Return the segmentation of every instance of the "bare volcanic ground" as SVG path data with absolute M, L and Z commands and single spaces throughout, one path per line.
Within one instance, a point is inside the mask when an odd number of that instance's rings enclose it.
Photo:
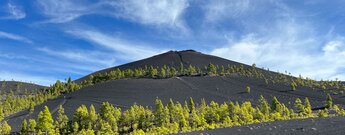
M 233 75 L 224 77 L 218 76 L 190 77 L 179 77 L 164 79 L 127 79 L 115 80 L 90 86 L 69 94 L 63 95 L 56 99 L 48 101 L 41 105 L 36 107 L 33 114 L 28 114 L 28 111 L 23 111 L 7 118 L 9 123 L 12 127 L 13 131 L 19 131 L 22 120 L 28 118 L 36 118 L 39 111 L 43 110 L 43 106 L 47 105 L 50 109 L 52 114 L 56 115 L 57 106 L 61 105 L 65 108 L 66 114 L 71 118 L 76 108 L 83 104 L 87 105 L 94 104 L 97 110 L 102 102 L 109 102 L 118 107 L 125 109 L 135 103 L 141 105 L 154 107 L 156 97 L 161 98 L 165 104 L 171 98 L 175 101 L 183 102 L 191 97 L 198 103 L 203 97 L 207 101 L 213 100 L 221 103 L 231 101 L 252 101 L 253 105 L 262 94 L 269 102 L 274 95 L 282 102 L 286 104 L 287 106 L 292 107 L 295 99 L 308 97 L 314 110 L 316 110 L 323 107 L 325 98 L 326 97 L 325 92 L 318 90 L 313 90 L 309 88 L 300 87 L 295 91 L 290 90 L 290 86 L 279 84 L 265 86 L 264 80 L 239 76 L 235 74 Z M 335 104 L 345 105 L 345 99 L 343 95 L 332 95 Z M 246 86 L 251 86 L 251 92 L 247 93 L 245 92 Z
M 185 133 L 187 135 L 229 135 L 229 134 L 234 135 L 277 135 L 313 135 L 317 134 L 322 135 L 341 135 L 345 134 L 345 127 L 344 123 L 345 121 L 345 117 L 339 117 L 319 118 L 313 118 L 296 120 L 282 121 L 278 121 L 267 123 L 261 123 L 244 126 L 225 128 L 216 129 L 212 130 L 198 131 L 197 132 Z
M 38 92 L 40 90 L 47 88 L 47 87 L 31 83 L 20 82 L 16 81 L 0 81 L 0 91 L 3 92 L 7 93 L 11 91 L 11 89 L 14 94 L 25 94 L 25 92 L 34 93 Z
M 183 51 L 170 51 L 144 59 L 132 62 L 118 66 L 105 69 L 92 73 L 79 79 L 75 80 L 75 82 L 79 83 L 85 80 L 89 79 L 90 75 L 94 75 L 96 74 L 109 72 L 117 68 L 121 69 L 122 70 L 128 69 L 143 68 L 146 66 L 163 67 L 164 65 L 177 68 L 179 67 L 181 63 L 186 67 L 190 64 L 194 66 L 198 67 L 202 70 L 205 71 L 204 67 L 211 63 L 215 65 L 222 66 L 220 65 L 226 66 L 229 64 L 238 66 L 243 65 L 245 68 L 250 66 L 247 65 L 225 59 L 215 56 L 205 54 L 192 50 L 187 50 Z

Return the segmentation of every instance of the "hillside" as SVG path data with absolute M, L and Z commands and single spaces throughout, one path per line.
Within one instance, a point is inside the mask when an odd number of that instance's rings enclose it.
M 160 98 L 165 105 L 169 99 L 183 103 L 191 97 L 198 103 L 204 98 L 207 102 L 214 101 L 220 103 L 232 101 L 236 101 L 241 102 L 246 101 L 250 101 L 255 105 L 261 94 L 269 101 L 275 96 L 281 102 L 287 106 L 292 107 L 296 98 L 304 99 L 305 97 L 309 98 L 314 111 L 324 108 L 326 96 L 326 91 L 316 87 L 302 86 L 298 86 L 297 90 L 291 90 L 290 83 L 281 82 L 267 83 L 266 79 L 242 75 L 238 73 L 231 74 L 222 76 L 215 75 L 197 76 L 177 76 L 163 79 L 155 78 L 125 78 L 114 80 L 110 80 L 92 85 L 70 93 L 64 94 L 55 99 L 46 101 L 45 103 L 35 107 L 34 112 L 30 114 L 28 110 L 22 111 L 6 118 L 12 127 L 12 131 L 19 131 L 21 123 L 24 119 L 32 118 L 36 119 L 39 112 L 42 111 L 44 106 L 48 106 L 54 118 L 57 114 L 58 105 L 62 104 L 68 117 L 72 118 L 75 110 L 83 104 L 89 107 L 92 103 L 97 110 L 102 102 L 108 102 L 115 106 L 125 110 L 135 103 L 139 105 L 147 106 L 154 109 L 156 98 Z M 167 65 L 168 66 L 179 67 L 181 62 L 185 65 L 191 64 L 200 67 L 204 67 L 211 63 L 217 65 L 235 65 L 239 67 L 242 64 L 217 57 L 208 55 L 193 51 L 171 51 L 153 57 L 119 66 L 95 72 L 91 75 L 108 72 L 117 68 L 124 69 L 132 69 L 148 65 L 159 66 Z M 334 104 L 345 105 L 345 99 L 343 95 L 338 93 L 332 95 Z M 254 68 L 264 74 L 273 75 L 279 75 L 276 73 L 256 68 Z M 88 78 L 89 75 L 75 81 L 80 82 Z M 250 93 L 246 93 L 246 86 L 251 88 Z M 289 79 L 293 77 L 285 75 L 280 75 Z M 254 67 L 244 65 L 244 67 L 249 69 Z
M 279 121 L 268 123 L 262 123 L 245 126 L 225 128 L 216 129 L 212 130 L 200 131 L 189 133 L 186 134 L 191 135 L 198 135 L 202 134 L 217 135 L 227 135 L 230 133 L 233 135 L 253 135 L 251 134 L 260 135 L 274 134 L 285 135 L 317 135 L 315 134 L 322 135 L 328 134 L 337 135 L 342 135 L 345 131 L 343 123 L 345 121 L 345 117 L 331 117 L 329 118 L 312 118 L 299 120 Z
M 235 65 L 237 66 L 244 65 L 245 68 L 248 67 L 247 65 L 232 61 L 215 56 L 205 54 L 192 50 L 187 50 L 183 51 L 171 51 L 147 58 L 145 59 L 132 62 L 122 65 L 101 70 L 90 74 L 74 81 L 79 82 L 81 82 L 85 80 L 89 79 L 90 75 L 96 75 L 96 74 L 109 72 L 113 70 L 118 68 L 123 70 L 128 69 L 143 68 L 146 66 L 163 67 L 164 65 L 177 68 L 181 65 L 181 63 L 185 66 L 192 65 L 198 67 L 202 70 L 206 70 L 205 69 L 204 67 L 211 63 L 215 65 L 221 66 L 221 65 L 225 66 L 230 65 Z
M 44 86 L 43 86 L 35 84 L 23 82 L 13 81 L 0 81 L 0 89 L 1 93 L 9 93 L 11 90 L 15 95 L 20 94 L 18 95 L 29 93 L 37 93 L 37 92 L 46 88 L 48 87 Z

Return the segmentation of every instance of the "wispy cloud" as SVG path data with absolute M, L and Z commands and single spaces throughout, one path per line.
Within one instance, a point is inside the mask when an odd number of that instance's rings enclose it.
M 303 76 L 310 77 L 314 79 L 333 79 L 337 78 L 345 80 L 345 76 L 340 74 L 345 63 L 343 58 L 345 55 L 345 38 L 343 37 L 334 35 L 325 37 L 326 36 L 317 34 L 315 27 L 309 23 L 303 23 L 292 17 L 285 17 L 284 19 L 278 20 L 264 31 L 256 31 L 256 33 L 249 33 L 238 39 L 234 39 L 225 46 L 215 49 L 210 52 L 212 54 L 248 64 L 256 63 L 258 65 L 268 67 L 272 70 L 278 70 L 281 72 L 285 70 L 289 71 L 294 75 L 302 74 Z
M 238 19 L 241 17 L 242 17 L 254 8 L 251 0 L 234 0 L 230 2 L 231 1 L 225 0 L 209 0 L 203 7 L 206 12 L 205 13 L 206 21 L 211 22 L 216 22 L 220 20 L 221 19 L 229 18 Z
M 189 5 L 189 2 L 186 0 L 146 0 L 139 1 L 133 0 L 123 0 L 119 1 L 114 1 L 108 4 L 115 6 L 113 8 L 122 10 L 117 10 L 120 12 L 115 12 L 115 15 L 118 16 L 132 20 L 136 22 L 139 22 L 143 24 L 147 24 L 162 25 L 169 26 L 177 28 L 185 29 L 184 20 L 183 22 L 182 16 L 185 10 Z
M 84 15 L 91 14 L 96 12 L 96 7 L 98 6 L 92 6 L 92 4 L 87 4 L 83 2 L 79 1 L 63 0 L 55 1 L 57 0 L 37 0 L 38 6 L 41 10 L 43 15 L 44 14 L 50 19 L 44 22 L 55 23 L 65 23 L 71 21 L 80 17 Z
M 181 18 L 185 10 L 189 5 L 188 0 L 144 0 L 140 1 L 132 0 L 123 0 L 115 1 L 109 0 L 93 2 L 84 1 L 58 0 L 60 1 L 52 0 L 37 0 L 38 6 L 42 11 L 44 15 L 50 18 L 47 22 L 54 23 L 64 23 L 72 21 L 82 16 L 93 14 L 105 15 L 111 17 L 128 19 L 128 20 L 142 24 L 145 24 L 157 26 L 171 27 L 178 28 L 182 30 L 186 30 L 183 19 Z
M 0 32 L 0 38 L 4 38 L 18 41 L 29 43 L 31 44 L 32 42 L 31 40 L 25 37 L 18 35 L 14 34 L 1 31 Z
M 19 6 L 14 4 L 15 3 L 9 2 L 7 4 L 7 10 L 8 16 L 2 17 L 0 19 L 12 19 L 17 20 L 22 19 L 26 17 L 26 14 L 22 7 Z
M 75 30 L 73 31 L 66 31 L 69 33 L 79 38 L 95 43 L 95 44 L 112 50 L 118 53 L 119 58 L 127 60 L 136 60 L 148 57 L 159 53 L 164 51 L 166 49 L 156 49 L 147 45 L 145 45 L 142 43 L 131 42 L 117 37 L 113 35 L 105 34 L 97 31 L 89 30 Z
M 53 50 L 46 48 L 38 48 L 38 50 L 50 55 L 55 56 L 56 56 L 59 58 L 65 58 L 74 61 L 76 61 L 84 63 L 96 64 L 108 67 L 108 66 L 112 66 L 115 65 L 115 57 L 108 53 L 104 53 L 96 51 L 92 51 L 74 50 L 67 50 L 59 51 Z

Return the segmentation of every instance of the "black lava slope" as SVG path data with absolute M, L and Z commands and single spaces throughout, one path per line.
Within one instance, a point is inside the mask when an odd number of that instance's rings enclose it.
M 154 107 L 154 102 L 157 97 L 162 99 L 165 104 L 170 98 L 176 101 L 183 102 L 191 97 L 198 103 L 202 99 L 209 101 L 213 100 L 218 102 L 239 101 L 250 101 L 254 104 L 261 94 L 270 101 L 274 95 L 282 102 L 292 108 L 295 99 L 308 97 L 312 105 L 314 110 L 324 107 L 324 101 L 327 94 L 321 90 L 304 87 L 298 87 L 297 91 L 292 91 L 290 86 L 278 83 L 265 85 L 265 80 L 241 76 L 236 74 L 227 76 L 208 76 L 186 77 L 178 77 L 163 79 L 150 79 L 146 78 L 134 79 L 123 79 L 110 81 L 93 85 L 74 92 L 63 95 L 54 100 L 50 100 L 40 105 L 35 107 L 35 111 L 31 114 L 26 110 L 6 118 L 14 131 L 18 131 L 23 119 L 32 118 L 36 118 L 39 111 L 43 110 L 43 106 L 48 106 L 55 117 L 58 106 L 63 105 L 67 115 L 71 118 L 76 108 L 83 104 L 88 106 L 93 104 L 97 110 L 102 102 L 109 102 L 118 107 L 125 109 L 135 103 L 141 105 Z M 193 51 L 171 51 L 150 58 L 134 62 L 116 67 L 102 70 L 95 73 L 107 72 L 115 68 L 120 68 L 122 69 L 143 67 L 146 65 L 160 66 L 165 65 L 178 67 L 181 62 L 185 64 L 191 64 L 202 68 L 210 63 L 217 65 L 239 65 L 239 63 Z M 332 95 L 335 104 L 345 105 L 345 96 L 340 95 Z M 244 92 L 247 86 L 251 87 L 251 93 Z M 77 82 L 87 78 L 87 76 L 77 80 Z M 210 134 L 217 134 L 218 130 L 216 131 Z M 234 129 L 230 128 L 229 131 Z
M 182 102 L 191 97 L 196 101 L 200 101 L 203 97 L 207 102 L 212 100 L 220 102 L 229 101 L 254 101 L 253 104 L 262 94 L 270 101 L 274 95 L 282 102 L 291 107 L 293 102 L 297 98 L 303 98 L 308 97 L 310 100 L 314 109 L 322 108 L 325 100 L 325 93 L 321 91 L 307 88 L 301 88 L 295 91 L 291 91 L 289 86 L 279 85 L 272 85 L 267 87 L 264 85 L 264 81 L 233 75 L 235 76 L 219 77 L 220 76 L 211 77 L 207 76 L 203 77 L 178 77 L 166 79 L 127 79 L 115 80 L 94 85 L 60 97 L 56 99 L 48 101 L 41 105 L 36 107 L 34 113 L 30 115 L 26 110 L 10 117 L 8 122 L 12 127 L 14 131 L 18 131 L 21 121 L 25 118 L 31 118 L 31 116 L 37 116 L 38 112 L 42 110 L 46 104 L 54 115 L 56 112 L 58 105 L 63 105 L 68 116 L 71 117 L 77 107 L 83 104 L 87 105 L 94 104 L 97 109 L 102 102 L 109 102 L 118 107 L 125 109 L 135 103 L 146 106 L 150 106 L 154 107 L 154 100 L 158 97 L 166 103 L 171 98 L 176 101 Z M 345 99 L 340 95 L 334 95 L 334 103 L 338 104 L 345 105 Z M 250 93 L 244 93 L 246 86 L 250 86 L 252 90 Z
M 187 135 L 229 135 L 229 134 L 234 135 L 254 135 L 252 134 L 259 135 L 317 135 L 315 134 L 322 135 L 345 135 L 345 124 L 344 126 L 345 117 L 340 117 L 318 118 L 313 118 L 297 120 L 282 121 L 278 121 L 269 123 L 261 123 L 244 126 L 227 128 L 222 128 L 218 129 L 201 131 L 189 133 L 184 133 Z
M 152 57 L 137 61 L 129 63 L 115 67 L 104 69 L 90 74 L 86 76 L 76 80 L 74 81 L 79 82 L 83 81 L 90 78 L 88 77 L 95 74 L 109 72 L 117 68 L 122 69 L 128 69 L 143 68 L 146 66 L 162 67 L 164 65 L 172 67 L 179 67 L 181 63 L 186 66 L 190 64 L 197 67 L 201 68 L 201 70 L 203 70 L 205 66 L 206 66 L 211 63 L 215 65 L 219 65 L 220 66 L 222 65 L 227 66 L 228 64 L 233 65 L 239 66 L 240 65 L 244 65 L 244 67 L 248 67 L 249 66 L 243 64 L 225 59 L 215 56 L 209 55 L 194 51 L 195 50 L 187 50 L 183 51 L 171 51 L 161 54 Z
M 7 93 L 11 91 L 15 94 L 25 94 L 25 92 L 33 93 L 37 93 L 36 92 L 44 89 L 47 88 L 47 87 L 35 84 L 22 82 L 14 81 L 0 81 L 0 91 L 3 92 Z

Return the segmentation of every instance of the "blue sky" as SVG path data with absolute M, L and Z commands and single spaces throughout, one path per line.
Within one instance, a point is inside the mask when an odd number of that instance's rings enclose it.
M 260 67 L 267 67 L 275 71 L 290 72 L 294 75 L 301 75 L 315 79 L 337 79 L 345 80 L 345 27 L 344 23 L 345 15 L 344 1 L 308 0 L 303 1 L 297 0 L 164 0 L 26 0 L 0 0 L 0 80 L 15 80 L 48 85 L 58 79 L 62 80 L 70 76 L 75 79 L 97 70 L 122 64 L 144 58 L 170 50 L 192 49 L 209 54 L 248 64 L 256 63 Z

